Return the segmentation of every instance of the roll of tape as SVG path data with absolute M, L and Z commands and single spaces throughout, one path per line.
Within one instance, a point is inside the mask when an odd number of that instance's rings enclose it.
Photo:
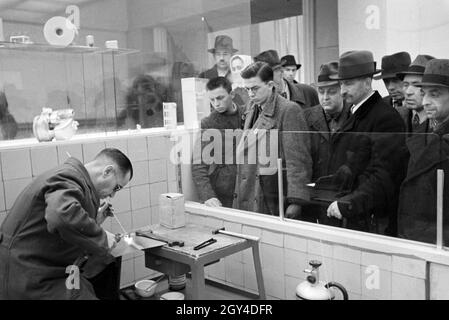
M 63 46 L 67 46 L 71 44 L 74 40 L 77 33 L 77 30 L 74 24 L 69 20 L 64 17 L 60 16 L 56 16 L 48 20 L 45 25 L 43 30 L 45 38 L 49 44 L 54 45 Z

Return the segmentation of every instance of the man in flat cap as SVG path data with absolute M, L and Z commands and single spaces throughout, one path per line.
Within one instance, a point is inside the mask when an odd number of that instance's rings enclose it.
M 374 76 L 375 80 L 383 79 L 386 89 L 388 90 L 389 96 L 385 97 L 384 100 L 387 104 L 396 108 L 403 105 L 404 95 L 403 88 L 403 84 L 400 78 L 397 77 L 397 73 L 405 71 L 409 66 L 411 62 L 411 58 L 408 52 L 399 52 L 391 55 L 387 55 L 382 58 L 382 66 L 381 64 L 382 73 L 378 76 Z
M 408 69 L 397 74 L 397 76 L 403 83 L 403 89 L 405 98 L 404 102 L 404 106 L 396 108 L 401 115 L 406 125 L 406 132 L 410 133 L 417 132 L 428 132 L 429 128 L 429 122 L 423 106 L 423 93 L 421 88 L 415 85 L 422 81 L 423 74 L 426 66 L 429 61 L 436 58 L 428 55 L 418 55 Z
M 295 79 L 297 71 L 300 69 L 301 65 L 297 63 L 294 56 L 292 55 L 286 55 L 280 59 L 283 64 L 283 72 L 285 79 L 286 79 L 296 84 L 298 84 L 298 83 Z
M 230 63 L 230 59 L 238 50 L 233 47 L 233 43 L 232 38 L 226 35 L 220 35 L 215 38 L 214 48 L 207 50 L 214 55 L 215 64 L 212 68 L 203 72 L 198 76 L 201 78 L 211 79 L 219 77 L 225 77 L 232 81 L 231 76 Z
M 339 81 L 328 78 L 332 75 L 338 75 L 338 61 L 333 61 L 322 65 L 318 77 L 317 82 L 313 85 L 317 88 L 320 104 L 316 106 L 304 110 L 304 115 L 307 123 L 311 143 L 312 169 L 312 181 L 314 182 L 323 177 L 328 176 L 335 172 L 329 172 L 331 155 L 331 151 L 333 150 L 332 137 L 342 126 L 349 117 L 349 107 L 344 101 L 341 95 Z M 303 207 L 302 215 L 299 219 L 314 222 L 318 219 L 320 224 L 335 225 L 340 226 L 340 220 L 327 218 L 327 206 L 322 205 L 312 204 Z
M 276 50 L 267 50 L 254 57 L 255 62 L 261 61 L 266 63 L 273 69 L 274 75 L 274 82 L 279 94 L 288 100 L 296 102 L 302 109 L 308 108 L 319 104 L 319 102 L 316 90 L 310 86 L 305 84 L 295 84 L 284 77 L 283 68 L 285 61 L 281 61 Z
M 339 80 L 342 97 L 350 107 L 350 116 L 338 131 L 331 138 L 333 148 L 329 161 L 330 165 L 329 172 L 334 172 L 334 181 L 341 191 L 327 209 L 328 216 L 340 220 L 349 228 L 366 231 L 383 232 L 376 230 L 378 217 L 396 213 L 398 190 L 402 177 L 398 173 L 405 148 L 403 137 L 393 132 L 404 132 L 404 124 L 399 114 L 384 102 L 378 92 L 372 89 L 373 75 L 379 72 L 376 67 L 371 51 L 350 51 L 341 55 L 339 61 L 338 75 L 331 75 L 330 79 Z M 387 229 L 385 233 L 394 234 L 395 230 Z
M 421 82 L 414 85 L 423 89 L 424 95 L 422 104 L 433 129 L 433 135 L 413 134 L 407 140 L 407 146 L 410 153 L 407 175 L 401 187 L 398 215 L 399 219 L 399 232 L 401 236 L 409 239 L 431 243 L 436 242 L 437 190 L 437 170 L 442 169 L 445 175 L 443 190 L 443 236 L 445 245 L 449 244 L 449 219 L 448 215 L 449 201 L 449 180 L 447 176 L 449 172 L 449 59 L 432 59 L 427 64 Z

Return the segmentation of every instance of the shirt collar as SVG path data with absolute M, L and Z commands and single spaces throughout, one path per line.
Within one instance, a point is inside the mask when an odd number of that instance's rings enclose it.
M 354 114 L 368 99 L 373 95 L 375 91 L 373 89 L 362 101 L 357 104 L 352 106 L 351 109 L 351 113 Z

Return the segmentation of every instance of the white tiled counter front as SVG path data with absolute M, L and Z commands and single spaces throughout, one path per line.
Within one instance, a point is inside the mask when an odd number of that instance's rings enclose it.
M 97 136 L 93 135 L 77 136 L 71 141 L 39 143 L 33 139 L 15 141 L 7 141 L 0 143 L 0 223 L 3 221 L 17 196 L 34 177 L 66 160 L 69 155 L 77 158 L 84 163 L 89 162 L 102 149 L 106 147 L 114 147 L 127 154 L 133 164 L 134 176 L 130 183 L 112 199 L 112 204 L 117 215 L 126 230 L 136 229 L 159 221 L 158 212 L 158 201 L 160 193 L 171 192 L 178 192 L 178 180 L 177 167 L 170 162 L 169 153 L 173 143 L 170 138 L 171 132 L 164 129 L 155 129 L 143 130 L 139 133 L 133 132 L 131 134 L 121 133 Z M 129 285 L 140 279 L 152 276 L 155 272 L 144 267 L 143 254 L 126 255 L 123 259 L 121 281 L 122 287 Z M 122 232 L 115 220 L 107 219 L 103 226 L 108 230 L 114 233 Z
M 268 297 L 272 299 L 295 299 L 295 287 L 305 279 L 304 269 L 308 268 L 308 260 L 317 259 L 323 262 L 319 275 L 323 281 L 335 281 L 340 283 L 347 289 L 350 299 L 411 299 L 415 300 L 428 299 L 448 299 L 449 295 L 446 287 L 449 277 L 449 251 L 437 250 L 431 245 L 380 236 L 296 221 L 286 222 L 274 217 L 249 213 L 237 210 L 207 207 L 196 202 L 188 202 L 186 206 L 189 222 L 215 227 L 225 226 L 228 230 L 261 237 L 260 247 L 264 280 Z M 207 267 L 206 274 L 209 279 L 256 293 L 257 288 L 251 252 L 246 249 L 241 260 L 236 256 Z

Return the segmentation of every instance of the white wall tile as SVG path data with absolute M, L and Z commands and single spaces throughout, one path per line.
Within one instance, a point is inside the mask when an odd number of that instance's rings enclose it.
M 129 159 L 133 162 L 148 160 L 148 157 L 147 142 L 145 137 L 133 137 L 128 139 L 128 155 Z
M 31 148 L 31 153 L 32 173 L 34 177 L 39 175 L 44 172 L 57 166 L 58 162 L 57 149 L 55 145 L 50 147 L 41 147 Z
M 392 268 L 393 272 L 417 278 L 424 279 L 426 278 L 426 261 L 424 260 L 410 258 L 397 256 L 392 256 Z
M 170 151 L 171 145 L 169 142 L 168 138 L 161 136 L 153 137 L 155 136 L 151 137 L 148 137 L 148 157 L 150 160 L 163 159 L 168 159 L 168 155 Z
M 160 219 L 159 216 L 159 207 L 157 206 L 153 206 L 155 207 L 151 207 L 151 224 L 159 224 Z
M 447 285 L 449 282 L 449 268 L 448 266 L 432 263 L 430 266 L 430 299 L 435 300 L 449 300 L 449 291 Z
M 157 182 L 159 183 L 150 184 L 150 203 L 152 207 L 157 206 L 159 206 L 159 198 L 161 194 L 167 193 L 167 183 L 165 182 Z
M 131 206 L 132 210 L 135 210 L 143 208 L 150 207 L 150 195 L 149 186 L 146 184 L 144 185 L 132 187 L 130 188 L 131 192 Z
M 243 234 L 257 237 L 261 238 L 262 236 L 262 231 L 260 228 L 256 228 L 251 226 L 243 225 L 242 228 L 242 232 Z
M 307 252 L 307 239 L 286 234 L 285 236 L 284 234 L 284 247 L 290 249 L 305 252 Z
M 170 160 L 167 160 L 167 175 L 168 181 L 177 181 L 177 167 L 174 163 L 173 165 Z
M 285 276 L 282 272 L 278 272 L 278 270 L 272 269 L 263 269 L 263 273 L 265 288 L 267 296 L 271 296 L 275 298 L 281 299 L 285 299 Z
M 29 149 L 21 149 L 19 150 L 3 151 L 1 154 L 2 171 L 3 175 L 3 180 L 10 180 L 26 178 L 31 178 L 32 176 L 31 164 L 30 151 Z
M 4 182 L 0 180 L 0 212 L 6 211 L 6 202 L 5 197 Z
M 87 163 L 92 161 L 99 152 L 105 148 L 105 143 L 103 142 L 95 142 L 91 143 L 84 143 L 82 147 L 83 147 L 83 151 L 84 163 Z
M 123 261 L 122 259 L 121 273 L 120 284 L 121 282 L 121 287 L 127 286 L 134 283 L 135 278 L 134 267 L 134 259 Z
M 245 264 L 243 265 L 244 269 L 244 287 L 251 290 L 256 291 L 258 290 L 257 283 L 257 279 L 255 271 L 254 266 L 249 264 Z
M 325 242 L 312 240 L 308 239 L 310 240 L 307 240 L 307 252 L 310 254 L 321 256 L 329 257 L 333 257 L 333 249 L 332 245 Z
M 267 269 L 271 269 L 276 270 L 284 275 L 285 274 L 284 269 L 284 249 L 279 247 L 266 244 L 260 244 L 261 252 L 261 256 L 262 268 Z
M 392 259 L 390 255 L 383 254 L 379 253 L 366 252 L 362 251 L 362 259 L 361 261 L 362 265 L 366 266 L 373 265 L 379 267 L 379 268 L 384 270 L 391 271 L 392 269 Z
M 344 286 L 347 291 L 353 292 L 357 294 L 362 294 L 361 281 L 361 266 L 354 264 L 348 262 L 335 260 L 333 264 L 333 280 L 339 283 Z
M 221 259 L 220 261 L 214 264 L 210 265 L 206 267 L 208 273 L 210 277 L 221 280 L 225 281 L 226 276 L 226 272 L 225 263 L 224 259 Z
M 124 188 L 115 194 L 113 198 L 110 199 L 110 202 L 115 213 L 121 213 L 126 212 L 131 210 L 130 189 L 128 188 Z
M 391 271 L 387 271 L 380 269 L 375 271 L 362 266 L 361 270 L 362 286 L 362 295 L 365 296 L 370 297 L 381 300 L 391 300 L 392 290 L 392 284 L 391 286 L 392 279 L 392 275 Z
M 190 218 L 189 223 L 201 226 L 205 226 L 206 224 L 207 218 L 203 216 L 197 215 L 191 215 Z
M 425 291 L 426 293 L 425 284 L 425 280 L 411 277 L 395 273 L 392 273 L 392 300 L 426 300 Z
M 152 183 L 164 181 L 168 180 L 167 179 L 167 171 L 166 160 L 164 159 L 160 159 L 158 160 L 153 160 L 149 161 L 149 182 Z
M 31 178 L 25 178 L 23 179 L 9 180 L 4 182 L 5 194 L 6 210 L 10 210 L 12 207 L 16 199 L 21 192 L 32 180 Z
M 168 192 L 173 193 L 179 193 L 179 189 L 178 182 L 174 181 L 170 181 L 172 182 L 168 182 Z
M 233 285 L 244 288 L 244 271 L 243 264 L 238 262 L 229 260 L 230 259 L 225 259 L 225 273 L 226 279 L 225 277 L 226 282 L 232 283 Z
M 133 177 L 129 185 L 132 186 L 136 186 L 146 184 L 150 183 L 149 182 L 149 174 L 148 161 L 139 161 L 133 163 Z
M 284 240 L 283 236 L 285 236 L 281 233 L 274 232 L 266 230 L 262 230 L 262 235 L 261 242 L 267 244 L 268 244 L 282 248 L 284 244 Z
M 128 155 L 128 150 L 127 139 L 116 139 L 112 140 L 107 140 L 105 143 L 106 148 L 114 148 L 119 150 L 126 155 Z
M 308 260 L 306 253 L 289 249 L 284 249 L 284 253 L 285 261 L 284 259 L 285 271 L 285 275 L 292 276 L 298 278 L 304 278 L 305 275 L 304 270 L 309 268 Z
M 131 212 L 124 212 L 126 213 L 121 213 L 115 214 L 116 218 L 118 219 L 125 230 L 127 232 L 131 231 L 132 229 L 132 223 Z M 111 232 L 115 234 L 119 233 L 123 234 L 123 231 L 118 223 L 114 217 L 112 217 L 111 220 Z
M 285 275 L 285 298 L 288 300 L 297 300 L 296 293 L 296 288 L 299 284 L 303 282 L 305 280 L 302 278 L 297 278 Z
M 354 292 L 348 292 L 348 299 L 351 300 L 360 300 L 364 299 L 362 297 L 362 295 L 353 293 Z
M 336 279 L 334 272 L 335 267 L 334 266 L 334 259 L 332 258 L 324 257 L 316 255 L 308 254 L 307 255 L 307 268 L 305 269 L 310 269 L 312 268 L 310 264 L 311 261 L 317 261 L 321 262 L 321 265 L 319 269 L 320 278 L 324 281 L 330 281 L 334 279 Z
M 66 159 L 70 156 L 75 158 L 84 163 L 82 145 L 80 144 L 68 144 L 66 145 L 59 145 L 57 146 L 58 158 L 59 164 L 60 164 L 64 163 Z
M 343 246 L 337 245 L 333 245 L 333 259 L 349 262 L 356 264 L 361 264 L 361 252 L 362 251 L 351 248 Z
M 133 230 L 138 229 L 140 229 L 151 224 L 151 209 L 152 208 L 148 207 L 132 211 L 132 228 Z
M 217 229 L 222 228 L 224 225 L 224 221 L 219 219 L 210 217 L 206 217 L 205 224 L 206 222 L 206 226 L 208 226 L 212 228 Z

